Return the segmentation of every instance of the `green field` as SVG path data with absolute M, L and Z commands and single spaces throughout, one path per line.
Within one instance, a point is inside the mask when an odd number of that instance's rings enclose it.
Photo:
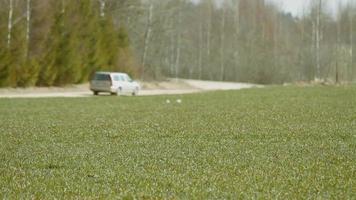
M 267 199 L 356 199 L 356 87 L 319 87 L 273 87 L 238 91 L 216 92 L 187 95 L 143 97 L 112 97 L 33 99 L 0 99 L 0 198 L 34 198 L 39 199 L 58 198 L 103 199 L 121 197 L 133 198 L 196 199 L 248 198 Z M 183 100 L 181 104 L 175 103 L 178 98 Z M 165 103 L 167 99 L 172 100 L 170 104 Z

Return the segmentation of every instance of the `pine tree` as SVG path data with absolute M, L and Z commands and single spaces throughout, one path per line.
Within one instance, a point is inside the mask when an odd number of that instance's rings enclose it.
M 0 87 L 4 87 L 9 85 L 8 81 L 9 77 L 9 71 L 10 67 L 9 58 L 10 57 L 9 52 L 6 48 L 0 48 L 0 82 Z
M 59 73 L 59 69 L 62 65 L 62 59 L 60 54 L 64 45 L 65 34 L 64 29 L 64 13 L 60 10 L 56 10 L 56 12 L 54 15 L 54 20 L 50 30 L 50 32 L 45 43 L 46 48 L 46 52 L 47 51 L 41 61 L 41 69 L 38 82 L 38 85 L 43 86 L 52 86 L 56 80 Z

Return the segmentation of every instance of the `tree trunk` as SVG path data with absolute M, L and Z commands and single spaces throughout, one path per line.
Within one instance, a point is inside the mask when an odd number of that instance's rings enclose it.
M 147 55 L 149 47 L 151 35 L 152 30 L 152 26 L 153 10 L 153 6 L 152 1 L 149 6 L 149 11 L 147 21 L 146 31 L 145 33 L 144 50 L 142 58 L 142 73 L 141 78 L 142 80 L 146 77 L 144 77 L 145 73 L 146 63 Z
M 238 79 L 238 74 L 235 72 L 237 72 L 240 65 L 239 62 L 239 47 L 240 41 L 239 43 L 240 29 L 240 20 L 239 3 L 241 2 L 237 1 L 236 4 L 235 17 L 234 21 L 235 19 L 234 25 L 235 23 L 235 42 L 236 46 L 234 52 L 235 74 L 235 81 L 239 80 Z
M 100 0 L 100 15 L 102 18 L 105 17 L 105 12 L 106 4 L 105 0 Z
M 350 61 L 351 73 L 351 77 L 350 81 L 353 81 L 354 77 L 355 70 L 354 69 L 353 49 L 353 44 L 354 46 L 353 42 L 354 38 L 353 37 L 353 32 L 354 30 L 353 25 L 354 19 L 353 21 L 354 13 L 354 7 L 352 7 L 352 9 L 348 12 L 350 12 L 349 15 L 350 21 L 349 19 L 350 23 L 350 56 L 351 60 Z
M 273 39 L 272 37 L 273 41 L 273 67 L 276 68 L 277 68 L 277 48 L 278 44 L 277 46 L 277 41 L 279 37 L 278 38 L 279 34 L 279 24 L 280 26 L 279 21 L 280 21 L 279 18 L 278 13 L 275 13 L 274 16 L 275 24 L 273 28 Z
M 318 80 L 322 79 L 321 78 L 321 68 L 320 64 L 321 58 L 320 52 L 321 34 L 321 11 L 322 7 L 321 0 L 318 0 L 317 16 L 316 29 L 316 69 L 316 75 L 315 79 Z
M 208 65 L 210 60 L 211 48 L 210 50 L 211 46 L 210 42 L 211 36 L 211 24 L 212 16 L 211 18 L 212 12 L 211 3 L 209 0 L 208 5 L 208 14 L 207 31 L 207 57 Z
M 170 76 L 173 77 L 175 73 L 174 74 L 175 62 L 175 37 L 173 29 L 174 29 L 174 23 L 172 23 L 172 27 L 170 37 L 171 48 L 170 53 L 171 53 L 170 60 Z M 173 19 L 172 21 L 174 21 Z
M 221 58 L 220 63 L 220 81 L 224 81 L 225 67 L 225 34 L 225 22 L 226 8 L 225 6 L 227 5 L 223 5 L 222 11 L 223 11 L 222 15 L 221 30 L 221 37 L 220 54 Z
M 65 11 L 66 7 L 65 4 L 65 0 L 62 0 L 62 8 L 61 13 L 64 14 L 66 10 Z
M 181 29 L 182 19 L 181 8 L 179 8 L 178 19 L 178 31 L 177 46 L 176 55 L 175 72 L 176 79 L 177 81 L 179 76 L 180 62 L 181 46 Z
M 7 47 L 10 48 L 11 46 L 12 35 L 13 21 L 13 0 L 9 0 L 9 6 L 8 21 L 8 30 L 7 43 Z
M 303 69 L 307 59 L 306 59 L 304 51 L 305 40 L 306 36 L 305 26 L 304 21 L 302 21 L 300 22 L 301 30 L 301 42 L 299 47 L 300 61 L 299 63 L 302 65 Z M 305 71 L 299 71 L 300 75 L 298 79 L 299 80 L 306 80 L 306 77 L 308 80 L 309 75 L 304 72 Z M 304 14 L 304 11 L 303 12 Z
M 335 83 L 338 84 L 339 82 L 339 63 L 340 47 L 340 39 L 341 41 L 340 34 L 340 23 L 337 23 L 337 37 L 336 41 L 337 39 L 336 46 L 336 58 L 335 75 Z
M 203 41 L 203 25 L 201 22 L 199 29 L 199 47 L 198 52 L 199 50 L 198 61 L 199 72 L 198 79 L 201 80 L 202 78 L 202 57 Z
M 27 0 L 27 6 L 26 19 L 27 23 L 26 26 L 27 24 L 26 31 L 26 59 L 30 58 L 29 57 L 30 42 L 30 38 L 31 30 L 30 31 L 31 25 L 30 26 L 31 22 L 31 0 Z

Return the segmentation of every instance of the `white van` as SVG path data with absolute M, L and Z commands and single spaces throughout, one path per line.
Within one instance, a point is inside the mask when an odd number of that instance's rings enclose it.
M 101 92 L 110 93 L 111 95 L 115 95 L 130 94 L 134 96 L 137 95 L 140 89 L 140 85 L 135 81 L 132 80 L 126 73 L 104 72 L 96 72 L 92 79 L 90 83 L 90 90 L 94 92 L 92 94 L 97 95 Z

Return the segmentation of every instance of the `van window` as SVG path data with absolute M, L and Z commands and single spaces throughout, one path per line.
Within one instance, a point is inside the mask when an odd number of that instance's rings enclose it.
M 95 74 L 94 80 L 101 81 L 111 81 L 110 75 L 106 74 Z
M 125 80 L 124 76 L 120 75 L 120 81 L 125 81 Z
M 132 79 L 128 76 L 126 76 L 126 78 L 128 82 L 132 82 Z
M 116 75 L 114 77 L 114 81 L 120 81 L 120 76 Z

